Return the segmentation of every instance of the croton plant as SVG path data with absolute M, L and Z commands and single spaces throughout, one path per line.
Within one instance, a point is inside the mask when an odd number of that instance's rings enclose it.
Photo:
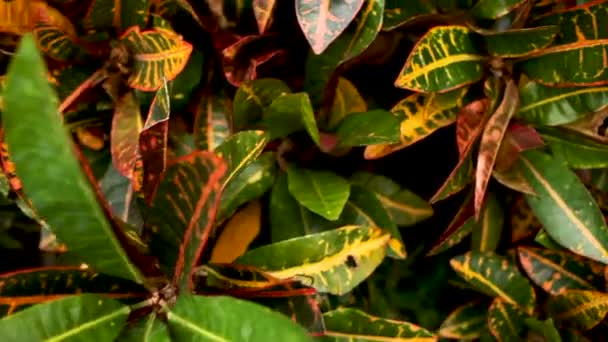
M 605 217 L 608 207 L 608 1 L 560 0 L 124 0 L 0 0 L 1 140 L 2 250 L 25 248 L 13 231 L 34 228 L 38 255 L 44 260 L 34 266 L 4 259 L 0 277 L 1 341 L 397 341 L 479 340 L 486 341 L 603 341 L 608 331 L 608 228 Z

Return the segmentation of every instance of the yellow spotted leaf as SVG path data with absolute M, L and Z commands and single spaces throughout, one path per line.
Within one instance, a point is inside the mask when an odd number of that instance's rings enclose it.
M 608 294 L 602 292 L 590 290 L 583 290 L 574 289 L 568 290 L 561 294 L 551 298 L 548 304 L 548 309 L 551 316 L 557 321 L 581 330 L 587 330 L 592 328 L 601 322 L 608 312 Z

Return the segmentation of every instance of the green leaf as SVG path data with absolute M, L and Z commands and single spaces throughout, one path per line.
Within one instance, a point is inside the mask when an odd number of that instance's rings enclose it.
M 278 79 L 268 78 L 262 78 L 241 83 L 234 97 L 233 106 L 233 116 L 232 123 L 234 131 L 239 131 L 260 120 L 266 107 L 270 105 L 274 99 L 280 96 L 291 92 L 290 88 L 282 81 Z
M 180 341 L 295 341 L 313 341 L 304 329 L 293 322 L 287 317 L 262 306 L 254 303 L 226 296 L 212 296 L 204 297 L 198 296 L 184 295 L 179 297 L 174 307 L 168 312 L 167 317 L 171 336 Z
M 149 0 L 122 1 L 118 0 L 94 0 L 91 4 L 83 21 L 85 29 L 106 29 L 115 28 L 124 31 L 133 26 L 145 27 L 147 22 L 149 6 Z
M 334 227 L 333 223 L 310 211 L 298 203 L 298 201 L 289 193 L 287 173 L 280 173 L 271 191 L 269 209 L 271 232 L 271 238 L 272 242 L 282 241 L 301 236 L 317 233 Z
M 222 186 L 226 186 L 233 179 L 248 165 L 260 155 L 264 149 L 268 141 L 268 136 L 262 131 L 242 131 L 231 136 L 223 143 L 215 149 L 215 153 L 226 161 L 228 168 L 227 175 Z
M 163 321 L 162 322 L 154 312 L 142 318 L 132 325 L 126 327 L 116 341 L 133 342 L 139 341 L 144 342 L 162 342 L 171 341 L 169 335 L 167 326 Z
M 557 250 L 565 249 L 562 246 L 553 239 L 549 235 L 546 230 L 547 229 L 542 229 L 540 230 L 539 230 L 534 239 L 535 242 L 548 249 Z
M 471 13 L 476 17 L 482 19 L 496 19 L 505 15 L 525 3 L 525 0 L 505 0 L 501 1 L 487 0 L 481 0 L 476 3 L 476 5 L 471 9 Z
M 111 138 L 111 143 L 112 163 L 120 174 L 132 180 L 139 149 L 139 135 L 143 125 L 137 100 L 132 92 L 129 92 L 118 100 L 112 120 Z
M 351 224 L 355 225 L 373 227 L 378 227 L 392 235 L 389 242 L 388 255 L 398 259 L 405 259 L 406 255 L 406 250 L 399 230 L 397 226 L 391 219 L 387 211 L 374 192 L 359 185 L 351 185 L 349 198 L 338 220 L 338 224 L 343 225 Z
M 473 162 L 472 149 L 470 149 L 464 157 L 461 157 L 459 161 L 443 184 L 436 192 L 430 200 L 430 203 L 435 203 L 438 201 L 443 200 L 461 191 L 474 180 L 474 167 Z
M 529 317 L 525 319 L 526 326 L 528 326 L 530 330 L 535 331 L 542 335 L 545 339 L 546 342 L 563 342 L 559 332 L 555 326 L 552 318 L 549 318 L 543 321 L 541 321 L 533 317 Z
M 518 250 L 520 263 L 530 279 L 550 294 L 555 295 L 562 293 L 569 289 L 583 289 L 590 290 L 602 288 L 604 281 L 602 273 L 602 264 L 593 261 L 565 251 L 525 247 L 519 247 Z
M 274 99 L 270 105 L 264 112 L 262 121 L 262 125 L 270 135 L 270 140 L 286 136 L 303 128 L 306 129 L 315 144 L 320 145 L 320 139 L 312 105 L 307 93 L 301 92 L 292 94 L 284 94 Z
M 517 29 L 513 29 L 495 32 L 483 33 L 484 40 L 489 54 L 493 56 L 505 58 L 512 58 L 525 56 L 541 50 L 545 48 L 551 44 L 561 28 L 557 26 L 545 26 L 540 27 Z
M 175 160 L 169 165 L 160 183 L 149 214 L 149 223 L 152 235 L 150 244 L 150 248 L 154 255 L 158 257 L 161 265 L 166 274 L 173 274 L 173 282 L 180 285 L 182 292 L 192 288 L 191 279 L 191 274 L 205 245 L 214 221 L 220 198 L 222 179 L 226 172 L 226 166 L 223 161 L 209 151 L 197 151 Z
M 522 340 L 521 336 L 525 326 L 524 323 L 524 319 L 528 316 L 521 309 L 499 297 L 494 299 L 494 300 L 488 311 L 488 326 L 493 336 L 499 341 L 513 341 Z
M 548 306 L 549 314 L 558 322 L 563 323 L 577 329 L 584 330 L 591 329 L 602 321 L 608 312 L 608 294 L 602 292 L 589 290 L 577 290 L 571 289 L 549 299 Z
M 128 258 L 106 218 L 73 152 L 71 139 L 63 125 L 57 109 L 58 101 L 46 78 L 47 71 L 43 60 L 31 35 L 25 34 L 22 39 L 16 53 L 9 66 L 8 80 L 4 93 L 5 109 L 2 115 L 2 123 L 5 130 L 5 138 L 19 178 L 22 182 L 26 194 L 38 214 L 45 219 L 57 237 L 69 247 L 70 251 L 77 255 L 85 262 L 101 272 L 133 280 L 142 284 L 144 278 Z
M 582 135 L 558 128 L 544 127 L 538 130 L 550 149 L 553 156 L 557 159 L 563 161 L 572 168 L 580 169 L 601 168 L 608 167 L 608 145 L 599 143 L 594 140 L 587 138 Z
M 483 57 L 478 50 L 471 30 L 463 26 L 451 25 L 449 26 L 437 26 L 430 29 L 417 43 L 412 50 L 395 83 L 396 87 L 403 88 L 419 92 L 443 92 L 458 88 L 476 82 L 483 77 Z
M 526 195 L 526 200 L 551 237 L 560 244 L 576 253 L 601 262 L 605 264 L 608 263 L 608 228 L 600 211 L 591 195 L 576 175 L 559 161 L 541 152 L 533 150 L 524 151 L 521 157 L 524 167 L 524 175 L 537 195 Z
M 491 193 L 487 199 L 482 210 L 481 216 L 478 224 L 475 224 L 472 234 L 472 249 L 477 251 L 486 252 L 490 252 L 495 251 L 498 246 L 503 229 L 505 216 L 501 205 L 495 194 Z
M 573 122 L 589 114 L 599 110 L 608 103 L 608 87 L 604 86 L 596 87 L 562 87 L 558 88 L 545 86 L 535 82 L 529 82 L 520 89 L 521 101 L 519 110 L 516 116 L 518 118 L 539 126 L 545 126 L 559 125 Z
M 301 205 L 315 213 L 329 220 L 334 221 L 338 219 L 345 205 L 350 193 L 350 184 L 343 178 L 330 171 L 306 169 L 290 165 L 287 170 L 288 178 L 288 190 Z
M 46 55 L 58 61 L 68 61 L 82 56 L 83 51 L 77 43 L 77 39 L 75 30 L 69 19 L 55 9 L 43 3 L 38 3 L 35 10 L 36 14 L 32 15 L 33 27 L 32 33 L 37 42 L 39 49 Z
M 73 296 L 34 306 L 0 320 L 0 336 L 9 341 L 40 341 L 87 340 L 95 340 L 112 341 L 118 336 L 130 313 L 130 308 L 117 301 L 93 294 L 84 294 L 77 296 Z
M 349 292 L 363 281 L 374 271 L 384 258 L 390 235 L 378 228 L 372 227 L 345 226 L 341 228 L 324 232 L 287 240 L 254 249 L 237 259 L 235 263 L 256 266 L 277 278 L 298 280 L 308 286 L 312 286 L 320 292 L 326 292 L 336 295 L 342 295 Z
M 384 11 L 383 30 L 388 31 L 398 28 L 425 16 L 429 16 L 437 13 L 436 9 L 432 1 L 422 0 L 416 0 L 405 2 L 398 0 L 386 0 L 386 6 Z
M 157 124 L 168 120 L 171 112 L 171 106 L 170 91 L 165 78 L 162 85 L 159 89 L 158 89 L 150 106 L 149 112 L 147 118 L 145 122 L 142 130 L 146 130 L 152 127 Z
M 487 327 L 488 305 L 486 302 L 474 301 L 460 306 L 450 313 L 446 319 L 441 324 L 438 331 L 439 337 L 454 339 L 475 339 L 480 337 L 483 329 Z
M 350 181 L 354 184 L 360 185 L 374 192 L 394 222 L 400 226 L 411 226 L 417 223 L 425 220 L 433 215 L 433 208 L 424 200 L 414 193 L 407 189 L 402 189 L 397 183 L 386 177 L 362 171 L 358 171 L 350 177 Z
M 107 170 L 100 182 L 100 187 L 111 210 L 113 217 L 131 225 L 139 228 L 143 226 L 143 220 L 136 203 L 133 187 L 130 180 L 122 175 L 115 169 L 113 165 L 109 165 Z
M 368 109 L 367 104 L 355 86 L 347 79 L 343 77 L 339 77 L 334 96 L 332 106 L 327 115 L 328 117 L 328 128 L 333 130 L 348 114 L 355 113 L 366 112 Z
M 529 281 L 518 271 L 517 267 L 506 258 L 492 253 L 476 252 L 472 251 L 455 257 L 450 260 L 450 264 L 457 274 L 484 294 L 494 297 L 500 297 L 510 304 L 517 305 L 527 312 L 532 312 L 535 302 L 535 293 L 533 288 Z
M 431 256 L 445 251 L 459 243 L 472 232 L 477 225 L 474 216 L 474 209 L 472 199 L 473 192 L 469 192 L 455 216 L 450 223 L 446 230 L 439 237 L 427 255 Z
M 260 197 L 267 192 L 274 183 L 278 170 L 274 153 L 270 152 L 266 152 L 246 167 L 223 189 L 221 200 L 217 218 L 216 220 L 218 225 L 226 219 L 232 216 L 239 207 L 244 204 Z
M 348 1 L 342 0 L 331 1 L 329 0 L 316 0 L 312 1 L 300 0 L 296 0 L 295 5 L 298 22 L 306 38 L 315 54 L 321 54 L 347 27 L 361 9 L 365 1 L 361 0 Z
M 228 120 L 228 116 L 231 110 L 231 105 L 230 100 L 224 93 L 214 94 L 204 95 L 197 107 L 195 112 L 194 135 L 195 144 L 199 149 L 212 151 L 225 142 L 228 138 L 230 134 L 230 128 Z
M 400 140 L 400 121 L 398 117 L 389 111 L 381 110 L 374 110 L 366 112 L 358 113 L 353 113 L 346 117 L 337 128 L 336 135 L 338 139 L 338 146 L 344 147 L 357 146 L 361 146 L 385 143 L 398 143 Z
M 350 308 L 341 308 L 323 313 L 323 318 L 325 322 L 326 328 L 324 341 L 342 341 L 346 339 L 354 341 L 434 341 L 438 338 L 434 334 L 421 327 L 411 323 L 403 321 L 388 319 L 370 315 L 358 309 Z

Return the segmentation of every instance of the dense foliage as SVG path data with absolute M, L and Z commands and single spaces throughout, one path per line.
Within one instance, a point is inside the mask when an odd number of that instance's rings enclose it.
M 227 0 L 223 1 L 149 0 L 17 0 L 0 2 L 1 190 L 0 240 L 3 250 L 20 249 L 45 257 L 41 264 L 3 260 L 0 278 L 0 335 L 3 341 L 78 340 L 113 341 L 389 341 L 484 340 L 584 341 L 602 339 L 608 331 L 608 228 L 604 214 L 608 211 L 608 1 L 556 0 Z M 34 231 L 37 251 L 26 248 Z

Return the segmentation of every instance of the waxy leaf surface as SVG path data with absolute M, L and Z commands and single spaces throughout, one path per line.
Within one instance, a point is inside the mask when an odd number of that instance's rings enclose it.
M 576 290 L 572 289 L 551 298 L 548 304 L 548 310 L 552 317 L 557 321 L 581 330 L 587 330 L 592 328 L 601 322 L 608 312 L 608 294 L 602 292 L 591 290 Z
M 475 301 L 460 306 L 450 313 L 442 323 L 438 331 L 439 337 L 454 339 L 474 339 L 480 337 L 482 330 L 487 327 L 488 303 L 481 301 Z

